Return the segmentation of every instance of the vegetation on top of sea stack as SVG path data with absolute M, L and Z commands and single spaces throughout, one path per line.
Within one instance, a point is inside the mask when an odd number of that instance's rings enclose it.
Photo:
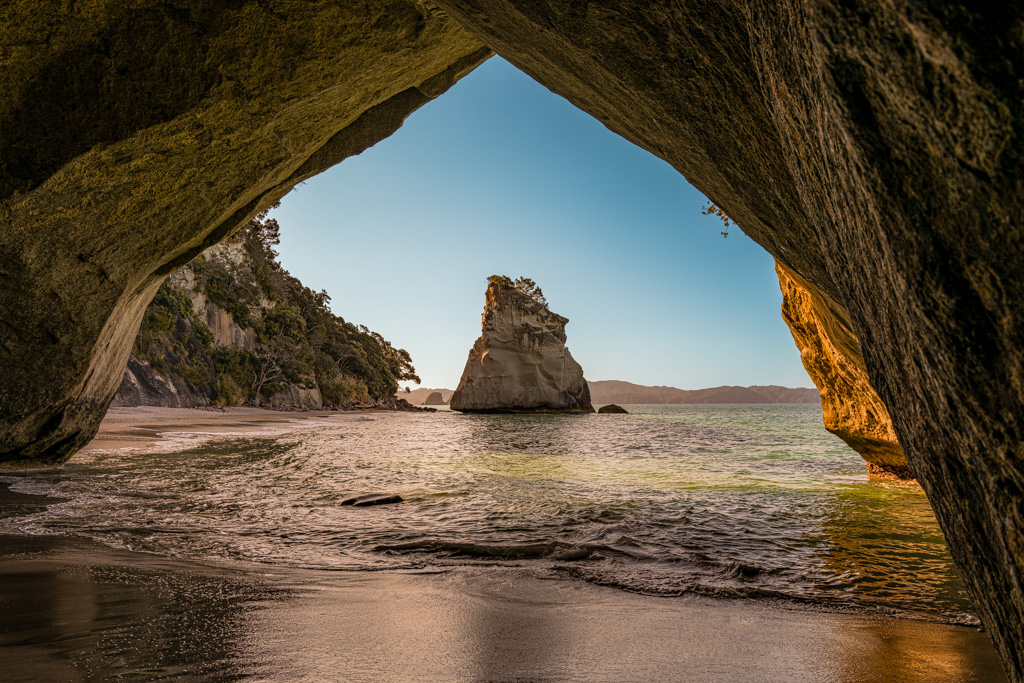
M 488 283 L 504 288 L 513 289 L 530 298 L 537 303 L 543 306 L 547 306 L 547 301 L 540 287 L 532 279 L 525 277 L 520 277 L 515 280 L 503 275 L 493 275 L 488 278 Z
M 318 389 L 326 407 L 393 397 L 402 379 L 420 383 L 408 352 L 391 344 L 379 334 L 331 313 L 329 294 L 310 290 L 280 265 L 274 247 L 280 242 L 278 222 L 262 213 L 222 244 L 212 248 L 172 275 L 161 287 L 147 311 L 134 347 L 135 359 L 146 362 L 152 371 L 165 377 L 174 374 L 212 402 L 219 405 L 267 404 L 271 397 L 292 388 Z M 228 325 L 240 337 L 239 343 L 218 342 L 192 301 L 199 295 L 212 305 L 232 315 Z

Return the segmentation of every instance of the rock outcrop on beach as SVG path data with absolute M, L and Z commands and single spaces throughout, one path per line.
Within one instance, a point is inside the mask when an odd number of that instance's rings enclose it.
M 452 410 L 464 412 L 593 412 L 589 390 L 581 367 L 572 357 L 566 345 L 565 326 L 569 320 L 550 311 L 538 288 L 535 295 L 522 291 L 509 278 L 492 277 L 487 289 L 482 324 L 482 334 L 471 349 L 462 378 L 450 402 Z
M 816 294 L 828 299 L 859 345 L 869 380 L 888 412 L 909 465 L 928 494 L 965 583 L 1014 680 L 1024 681 L 1024 425 L 1024 234 L 1022 34 L 1024 11 L 1018 3 L 896 3 L 865 0 L 580 3 L 569 0 L 371 0 L 365 3 L 206 2 L 46 3 L 17 0 L 4 6 L 0 46 L 0 264 L 0 462 L 61 463 L 92 437 L 120 382 L 139 323 L 166 275 L 225 237 L 300 182 L 390 135 L 408 114 L 440 94 L 494 51 L 616 132 L 672 165 Z
M 783 297 L 782 314 L 800 351 L 803 365 L 819 389 L 825 427 L 861 454 L 873 474 L 907 479 L 913 476 L 899 443 L 887 409 L 870 383 L 860 348 L 847 320 L 842 319 L 838 307 L 812 291 L 799 277 L 777 262 L 776 269 Z
M 598 413 L 615 414 L 625 414 L 629 412 L 617 404 L 609 404 L 603 406 L 597 411 Z
M 424 400 L 422 405 L 432 406 L 437 405 L 446 405 L 447 403 L 444 399 L 440 391 L 434 391 L 429 394 Z

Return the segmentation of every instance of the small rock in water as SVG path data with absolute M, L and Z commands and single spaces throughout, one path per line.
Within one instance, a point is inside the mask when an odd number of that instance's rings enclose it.
M 600 413 L 619 413 L 626 414 L 627 412 L 625 409 L 618 405 L 614 404 L 609 404 L 601 407 L 597 412 Z
M 398 503 L 403 502 L 403 498 L 399 495 L 395 494 L 367 494 L 343 500 L 340 505 L 350 505 L 360 507 Z

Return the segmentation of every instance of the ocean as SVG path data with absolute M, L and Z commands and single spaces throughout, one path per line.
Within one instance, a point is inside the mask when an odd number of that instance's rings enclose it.
M 13 491 L 59 497 L 63 502 L 0 521 L 0 534 L 73 536 L 90 539 L 110 547 L 190 561 L 350 571 L 442 568 L 457 565 L 528 568 L 544 579 L 598 584 L 657 597 L 695 595 L 779 604 L 793 608 L 891 616 L 952 624 L 978 624 L 926 498 L 917 484 L 868 478 L 862 459 L 823 427 L 820 406 L 772 405 L 633 405 L 628 415 L 465 415 L 454 413 L 367 413 L 355 419 L 247 435 L 174 435 L 147 449 L 82 452 L 60 471 L 0 475 Z M 367 507 L 341 506 L 346 498 L 376 492 L 397 493 L 405 500 L 398 504 Z

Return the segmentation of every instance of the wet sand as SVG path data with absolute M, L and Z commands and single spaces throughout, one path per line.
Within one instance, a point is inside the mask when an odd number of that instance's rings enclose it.
M 115 550 L 73 539 L 0 536 L 0 668 L 6 681 L 64 681 L 139 678 L 147 680 L 404 681 L 1005 681 L 988 637 L 974 629 L 921 622 L 785 609 L 749 602 L 647 597 L 579 582 L 540 579 L 524 567 L 461 567 L 442 572 L 336 572 L 278 569 L 265 566 L 212 567 Z
M 80 452 L 115 450 L 123 448 L 148 448 L 168 435 L 179 434 L 244 434 L 272 430 L 292 430 L 327 422 L 332 423 L 357 419 L 368 414 L 393 413 L 385 410 L 347 411 L 278 411 L 253 407 L 198 408 L 132 407 L 128 408 L 111 408 L 103 419 L 97 434 Z

